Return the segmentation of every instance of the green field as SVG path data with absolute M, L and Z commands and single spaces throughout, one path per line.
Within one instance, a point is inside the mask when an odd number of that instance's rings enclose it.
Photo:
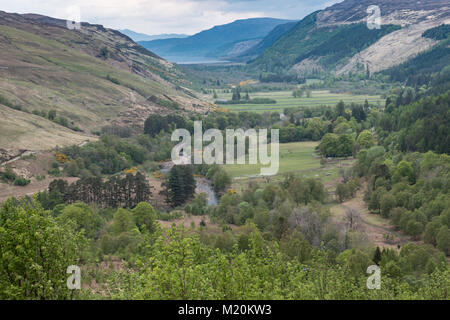
M 319 142 L 296 142 L 292 143 L 280 144 L 280 161 L 278 175 L 270 179 L 275 180 L 281 180 L 284 173 L 292 172 L 308 178 L 312 177 L 321 179 L 324 182 L 333 180 L 339 177 L 339 168 L 350 166 L 354 160 L 338 160 L 332 161 L 322 166 L 320 163 L 320 158 L 315 152 L 315 148 Z M 260 173 L 261 164 L 255 165 L 245 164 L 247 165 L 224 165 L 225 170 L 233 177 L 233 189 L 238 190 L 251 179 L 262 179 L 258 176 Z
M 366 99 L 371 104 L 380 105 L 383 101 L 382 96 L 344 94 L 332 93 L 327 90 L 319 90 L 317 91 L 312 91 L 311 97 L 294 98 L 291 91 L 265 92 L 250 93 L 250 98 L 270 98 L 276 100 L 277 104 L 220 104 L 219 107 L 228 109 L 231 111 L 250 111 L 262 113 L 268 111 L 275 111 L 282 112 L 285 108 L 302 107 L 311 107 L 323 105 L 332 106 L 336 105 L 341 100 L 347 103 L 364 103 Z M 224 99 L 231 100 L 232 93 L 222 93 L 218 92 L 218 99 Z

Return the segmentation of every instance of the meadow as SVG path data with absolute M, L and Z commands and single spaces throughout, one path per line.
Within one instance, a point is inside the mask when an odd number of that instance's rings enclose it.
M 323 165 L 320 163 L 321 157 L 315 153 L 315 149 L 319 142 L 309 142 L 300 142 L 280 144 L 280 149 L 279 170 L 277 175 L 269 178 L 273 181 L 282 180 L 285 173 L 293 173 L 306 178 L 315 178 L 319 179 L 323 182 L 334 180 L 340 176 L 339 169 L 351 166 L 354 160 L 350 159 L 338 159 L 329 161 Z M 236 190 L 240 190 L 245 187 L 249 180 L 264 180 L 264 178 L 258 176 L 260 173 L 261 164 L 251 165 L 252 164 L 236 165 L 224 165 L 224 169 L 230 174 L 233 179 L 232 188 Z
M 341 100 L 347 103 L 364 103 L 366 99 L 371 104 L 380 105 L 383 100 L 381 96 L 377 95 L 357 95 L 342 93 L 333 93 L 327 90 L 317 90 L 311 92 L 311 97 L 294 98 L 291 91 L 261 92 L 250 93 L 250 98 L 270 98 L 276 100 L 277 104 L 220 104 L 219 107 L 227 109 L 231 111 L 248 111 L 261 113 L 263 112 L 272 111 L 283 112 L 284 108 L 303 107 L 311 107 L 323 105 L 330 106 L 334 106 Z M 224 99 L 231 100 L 232 93 L 217 92 L 218 99 Z

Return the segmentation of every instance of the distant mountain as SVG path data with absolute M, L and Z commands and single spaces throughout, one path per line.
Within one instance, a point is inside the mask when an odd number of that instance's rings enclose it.
M 408 0 L 346 0 L 324 10 L 315 12 L 306 17 L 284 34 L 251 63 L 249 67 L 254 70 L 269 72 L 295 72 L 299 74 L 308 74 L 320 72 L 332 72 L 338 75 L 353 72 L 364 72 L 368 69 L 372 72 L 384 70 L 400 64 L 437 45 L 439 41 L 421 36 L 425 31 L 450 21 L 450 3 L 446 0 L 430 0 L 426 1 Z M 368 8 L 372 5 L 377 5 L 381 8 L 382 27 L 378 29 L 371 29 L 367 28 Z
M 256 57 L 263 53 L 266 49 L 273 45 L 277 40 L 291 29 L 298 23 L 296 22 L 289 22 L 291 23 L 282 24 L 277 26 L 265 37 L 255 45 L 240 54 L 238 57 L 239 60 L 248 60 Z
M 189 36 L 190 35 L 182 34 L 169 34 L 149 35 L 145 34 L 132 31 L 133 30 L 125 29 L 119 29 L 118 31 L 125 35 L 126 35 L 136 42 L 141 41 L 151 41 L 160 39 L 179 38 L 185 38 Z
M 168 60 L 179 62 L 183 60 L 201 60 L 222 59 L 230 54 L 235 55 L 243 52 L 258 43 L 278 25 L 288 23 L 293 21 L 280 19 L 266 18 L 251 18 L 253 19 L 238 20 L 228 24 L 214 27 L 183 39 L 168 39 L 149 41 L 140 41 L 139 44 L 161 56 Z
M 67 21 L 34 14 L 20 15 L 0 11 L 0 149 L 17 149 L 40 150 L 77 143 L 90 138 L 93 132 L 98 132 L 104 125 L 117 125 L 135 128 L 143 127 L 144 120 L 151 114 L 206 112 L 211 108 L 209 104 L 196 98 L 194 94 L 185 87 L 188 83 L 183 72 L 175 65 L 163 59 L 132 41 L 129 37 L 117 31 L 88 23 L 82 23 L 80 31 L 67 29 Z M 53 109 L 57 115 L 49 119 L 49 114 Z

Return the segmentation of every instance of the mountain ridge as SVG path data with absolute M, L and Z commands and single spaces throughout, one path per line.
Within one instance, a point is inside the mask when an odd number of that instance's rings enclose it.
M 232 50 L 237 43 L 253 40 L 261 40 L 278 25 L 293 22 L 288 20 L 269 18 L 251 18 L 238 20 L 231 23 L 213 27 L 183 39 L 172 39 L 156 40 L 148 42 L 140 40 L 139 44 L 161 56 L 166 57 L 176 56 L 191 57 L 204 57 L 217 58 L 227 56 L 228 51 Z M 222 50 L 218 51 L 222 46 Z
M 374 73 L 402 63 L 437 44 L 434 40 L 421 37 L 423 32 L 444 23 L 450 23 L 450 6 L 447 1 L 439 0 L 420 2 L 409 0 L 392 1 L 384 0 L 373 1 L 365 0 L 359 1 L 347 0 L 324 9 L 313 13 L 303 19 L 254 60 L 249 63 L 251 68 L 264 70 L 270 72 L 293 72 L 307 75 L 312 70 L 327 70 L 327 66 L 322 63 L 327 56 L 308 57 L 307 53 L 326 43 L 330 40 L 329 34 L 344 29 L 347 25 L 365 24 L 368 17 L 367 8 L 371 5 L 378 5 L 381 11 L 382 25 L 395 25 L 401 28 L 381 36 L 368 46 L 359 49 L 355 46 L 358 52 L 354 52 L 350 49 L 347 57 L 329 71 L 339 75 L 361 71 L 360 65 L 367 66 Z M 367 36 L 377 31 L 367 29 Z M 306 56 L 303 60 L 298 61 L 301 56 Z M 362 34 L 355 34 L 355 44 L 356 38 Z
M 149 41 L 165 39 L 176 38 L 185 38 L 189 36 L 190 35 L 184 34 L 177 34 L 173 33 L 169 34 L 165 33 L 161 34 L 151 35 L 146 34 L 133 31 L 134 30 L 124 29 L 118 29 L 118 31 L 125 35 L 126 35 L 136 42 L 141 41 Z

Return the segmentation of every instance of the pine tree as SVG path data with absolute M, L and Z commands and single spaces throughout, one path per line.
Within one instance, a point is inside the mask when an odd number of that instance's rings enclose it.
M 379 265 L 380 262 L 382 257 L 381 252 L 379 247 L 377 245 L 377 247 L 374 254 L 373 260 L 376 265 Z

